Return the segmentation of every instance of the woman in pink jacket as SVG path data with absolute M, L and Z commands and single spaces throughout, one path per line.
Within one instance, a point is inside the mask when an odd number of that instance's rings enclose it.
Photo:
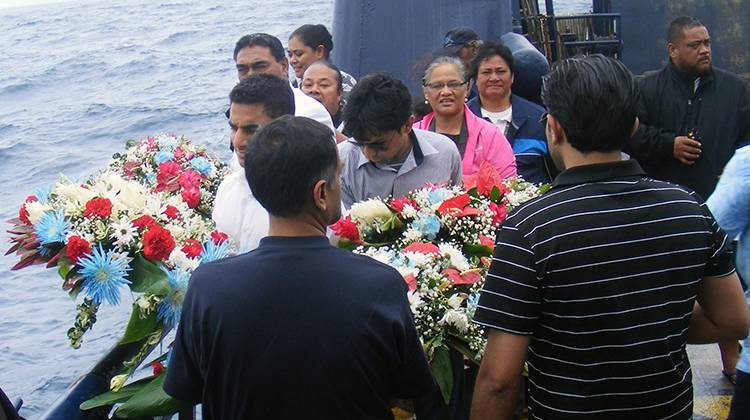
M 478 172 L 481 162 L 488 161 L 503 179 L 517 174 L 515 159 L 512 148 L 505 137 L 495 125 L 474 115 L 465 104 L 469 89 L 463 65 L 458 59 L 451 57 L 439 57 L 428 66 L 423 78 L 423 90 L 426 100 L 434 110 L 413 126 L 416 128 L 436 132 L 451 138 L 456 144 L 462 157 L 462 170 L 464 178 Z

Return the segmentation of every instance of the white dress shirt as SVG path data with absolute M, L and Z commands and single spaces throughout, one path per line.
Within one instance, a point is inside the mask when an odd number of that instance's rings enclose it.
M 244 169 L 240 168 L 227 175 L 219 186 L 215 200 L 212 216 L 218 230 L 227 234 L 232 241 L 238 246 L 238 251 L 242 253 L 250 251 L 258 247 L 260 240 L 268 235 L 269 225 L 268 213 L 254 197 L 245 177 Z M 233 162 L 237 162 L 237 158 L 233 158 Z

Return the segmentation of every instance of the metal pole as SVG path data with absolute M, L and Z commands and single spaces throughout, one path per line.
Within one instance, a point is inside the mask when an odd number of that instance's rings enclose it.
M 550 43 L 555 47 L 551 48 L 552 52 L 552 57 L 553 61 L 558 59 L 558 49 L 559 47 L 557 39 L 556 24 L 554 14 L 554 4 L 553 0 L 545 0 L 546 16 L 547 14 L 549 29 L 549 35 Z

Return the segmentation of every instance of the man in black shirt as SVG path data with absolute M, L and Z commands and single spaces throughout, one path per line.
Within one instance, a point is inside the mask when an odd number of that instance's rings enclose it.
M 507 217 L 499 230 L 493 259 L 473 320 L 489 329 L 488 343 L 475 387 L 472 419 L 508 418 L 514 407 L 515 391 L 525 360 L 529 363 L 529 418 L 560 419 L 688 419 L 692 417 L 692 376 L 684 345 L 746 336 L 750 318 L 732 261 L 728 240 L 702 202 L 686 187 L 647 178 L 635 160 L 621 161 L 620 151 L 637 127 L 638 90 L 630 73 L 619 61 L 599 55 L 559 61 L 545 79 L 541 95 L 549 113 L 546 124 L 550 153 L 561 172 L 548 193 L 519 207 Z
M 290 419 L 313 418 L 348 419 L 391 419 L 390 398 L 412 399 L 435 391 L 435 385 L 413 323 L 404 280 L 396 270 L 378 262 L 331 246 L 325 235 L 327 225 L 340 218 L 340 164 L 329 128 L 308 118 L 283 116 L 260 129 L 246 147 L 245 173 L 252 192 L 270 215 L 269 237 L 263 238 L 255 251 L 200 266 L 191 278 L 164 386 L 165 392 L 179 399 L 202 404 L 205 419 Z
M 640 162 L 647 174 L 658 179 L 676 183 L 690 187 L 705 201 L 712 193 L 725 166 L 738 147 L 750 143 L 750 87 L 734 74 L 712 66 L 711 41 L 707 28 L 699 21 L 690 17 L 678 17 L 671 22 L 668 32 L 668 45 L 669 63 L 661 70 L 647 73 L 638 80 L 642 92 L 639 115 L 641 127 L 625 150 Z M 735 366 L 739 357 L 738 343 L 730 341 L 720 343 L 724 373 L 731 378 L 735 373 Z

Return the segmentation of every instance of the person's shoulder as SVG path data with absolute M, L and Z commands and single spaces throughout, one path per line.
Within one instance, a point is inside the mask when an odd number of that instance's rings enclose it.
M 308 96 L 298 88 L 291 88 L 294 94 L 295 104 L 295 116 L 307 117 L 322 123 L 332 129 L 333 129 L 333 124 L 328 112 L 322 104 L 313 98 Z
M 401 274 L 394 268 L 367 256 L 357 254 L 353 252 L 341 249 L 336 249 L 336 261 L 340 264 L 350 269 L 352 273 L 351 281 L 356 282 L 359 286 L 372 290 L 379 290 L 383 288 L 395 288 L 400 291 L 400 286 L 405 287 L 405 283 Z
M 338 151 L 341 161 L 352 158 L 359 155 L 360 149 L 354 142 L 356 142 L 352 137 L 337 144 Z
M 543 107 L 535 103 L 520 96 L 516 95 L 512 95 L 512 102 L 511 104 L 515 113 L 517 109 L 518 110 L 523 112 L 530 116 L 539 116 L 545 112 Z
M 243 273 L 247 273 L 249 267 L 251 267 L 254 259 L 250 253 L 245 253 L 202 264 L 194 270 L 190 281 L 191 287 L 199 289 L 213 289 L 224 284 L 232 284 L 236 278 L 243 276 Z
M 428 143 L 437 149 L 441 151 L 450 149 L 452 145 L 455 149 L 455 143 L 449 138 L 442 134 L 422 129 L 416 128 L 412 128 L 418 140 L 419 141 L 423 141 Z
M 716 79 L 721 82 L 730 84 L 733 88 L 737 88 L 741 90 L 746 90 L 748 87 L 748 83 L 736 74 L 730 71 L 717 67 L 713 67 L 712 71 Z

